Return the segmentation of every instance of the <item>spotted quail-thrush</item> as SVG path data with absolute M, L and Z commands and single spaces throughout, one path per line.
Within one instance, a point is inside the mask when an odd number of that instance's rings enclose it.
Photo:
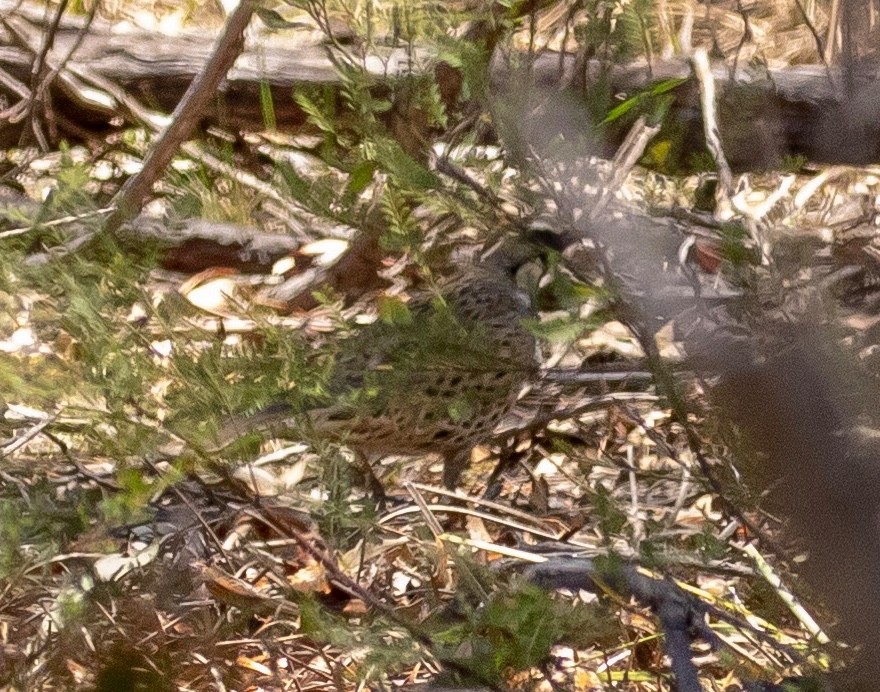
M 514 405 L 523 385 L 536 378 L 538 367 L 535 338 L 522 322 L 532 313 L 528 295 L 516 285 L 516 271 L 547 248 L 534 242 L 508 238 L 497 244 L 435 296 L 413 301 L 402 317 L 391 324 L 380 321 L 362 329 L 344 342 L 328 387 L 333 404 L 296 412 L 288 404 L 278 404 L 248 417 L 229 420 L 220 433 L 221 445 L 253 430 L 268 430 L 277 434 L 298 431 L 341 442 L 368 459 L 391 454 L 413 455 L 438 452 L 444 459 L 444 483 L 451 488 L 466 465 L 473 447 L 488 437 Z

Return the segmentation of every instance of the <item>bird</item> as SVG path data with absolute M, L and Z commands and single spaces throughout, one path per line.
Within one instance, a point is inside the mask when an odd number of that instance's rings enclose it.
M 439 290 L 413 299 L 395 320 L 370 323 L 343 341 L 327 388 L 327 400 L 298 408 L 282 401 L 249 416 L 234 416 L 219 428 L 217 450 L 252 431 L 269 432 L 282 437 L 299 434 L 342 443 L 368 462 L 389 455 L 411 456 L 435 453 L 443 457 L 443 484 L 454 489 L 474 447 L 492 437 L 494 429 L 513 408 L 523 388 L 538 378 L 540 364 L 537 339 L 526 322 L 536 314 L 528 293 L 516 283 L 517 272 L 526 264 L 558 250 L 555 234 L 544 230 L 506 236 L 483 251 L 479 260 L 462 268 L 458 275 L 439 286 Z

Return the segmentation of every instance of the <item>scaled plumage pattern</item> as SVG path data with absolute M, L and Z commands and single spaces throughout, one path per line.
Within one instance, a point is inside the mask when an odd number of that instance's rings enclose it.
M 444 457 L 444 484 L 454 486 L 475 445 L 489 438 L 501 419 L 512 409 L 523 386 L 537 378 L 539 365 L 536 340 L 523 321 L 533 314 L 528 296 L 516 283 L 516 271 L 525 263 L 540 256 L 547 248 L 530 241 L 507 238 L 483 254 L 481 262 L 471 265 L 433 297 L 414 301 L 393 324 L 378 322 L 360 330 L 344 343 L 328 388 L 333 404 L 297 412 L 285 404 L 275 405 L 252 416 L 230 420 L 219 435 L 225 443 L 257 428 L 279 434 L 304 430 L 318 437 L 340 441 L 368 459 L 391 454 L 412 455 L 437 452 Z

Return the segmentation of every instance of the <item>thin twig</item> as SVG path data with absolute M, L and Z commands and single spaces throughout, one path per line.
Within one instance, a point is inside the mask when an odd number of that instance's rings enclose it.
M 369 591 L 353 580 L 340 569 L 336 561 L 322 550 L 315 546 L 314 541 L 308 536 L 291 525 L 280 526 L 261 513 L 251 510 L 245 510 L 246 514 L 261 522 L 277 533 L 294 539 L 301 549 L 321 564 L 331 577 L 338 588 L 362 601 L 374 611 L 380 613 L 403 628 L 415 639 L 433 654 L 445 667 L 473 678 L 477 678 L 490 689 L 501 692 L 501 688 L 486 679 L 475 670 L 470 669 L 454 659 L 439 652 L 429 632 L 420 625 L 403 617 L 395 610 L 377 598 Z
M 43 37 L 42 44 L 34 60 L 31 71 L 31 95 L 25 115 L 31 125 L 34 134 L 42 150 L 48 151 L 49 145 L 36 117 L 34 117 L 38 104 L 42 103 L 43 92 L 41 88 L 43 82 L 42 73 L 46 63 L 47 56 L 53 45 L 60 23 L 68 4 L 69 0 L 61 0 L 55 10 L 52 20 Z
M 692 62 L 700 88 L 700 93 L 704 134 L 706 144 L 718 168 L 719 182 L 718 214 L 723 216 L 732 212 L 730 200 L 734 193 L 733 175 L 723 150 L 717 118 L 717 108 L 714 78 L 712 74 L 707 52 L 704 48 L 699 48 L 694 51 Z
M 833 85 L 833 80 L 823 40 L 819 34 L 817 29 L 811 20 L 801 0 L 794 0 L 795 4 L 815 42 L 818 56 L 825 67 L 829 80 Z
M 26 234 L 35 230 L 56 227 L 99 216 L 105 215 L 114 210 L 111 206 L 93 211 L 75 215 L 70 215 L 31 225 L 10 229 L 0 232 L 0 239 L 4 239 L 21 235 Z
M 773 588 L 792 613 L 811 635 L 821 644 L 828 644 L 831 640 L 815 620 L 800 603 L 794 594 L 783 585 L 781 577 L 775 573 L 767 561 L 757 550 L 753 544 L 747 544 L 742 549 L 744 553 L 752 559 L 758 571 Z
M 609 202 L 622 186 L 652 139 L 660 130 L 660 126 L 648 126 L 644 117 L 642 115 L 630 129 L 624 141 L 618 149 L 611 165 L 611 179 L 606 181 L 601 193 L 590 212 L 589 217 L 591 221 L 597 220 L 604 212 Z
M 116 236 L 121 226 L 136 215 L 151 192 L 154 182 L 163 174 L 182 145 L 190 136 L 204 114 L 226 74 L 242 51 L 244 44 L 244 33 L 257 6 L 257 0 L 243 0 L 231 15 L 211 57 L 194 80 L 175 109 L 170 124 L 149 152 L 139 173 L 128 179 L 114 199 L 116 210 L 105 223 L 104 232 Z

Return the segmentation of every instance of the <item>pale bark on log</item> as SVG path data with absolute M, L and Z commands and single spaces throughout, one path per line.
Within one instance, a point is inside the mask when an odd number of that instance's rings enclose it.
M 176 106 L 192 80 L 209 58 L 221 27 L 199 31 L 189 30 L 176 36 L 118 26 L 96 20 L 88 29 L 69 63 L 118 84 L 138 100 L 170 113 Z M 262 124 L 260 89 L 267 85 L 271 91 L 278 127 L 288 128 L 302 126 L 307 118 L 291 98 L 292 89 L 309 85 L 338 83 L 338 77 L 328 53 L 332 49 L 325 45 L 303 45 L 302 40 L 289 33 L 276 36 L 262 36 L 244 51 L 219 88 L 211 119 L 229 126 L 249 128 Z M 38 44 L 38 37 L 23 44 L 21 36 L 39 37 L 45 27 L 43 11 L 28 3 L 17 9 L 14 0 L 0 0 L 0 98 L 0 111 L 24 98 Z M 90 99 L 85 89 L 73 94 L 63 78 L 53 87 L 57 110 L 82 127 L 101 131 L 115 115 L 112 100 Z M 383 53 L 364 57 L 364 68 L 379 80 L 410 70 L 411 57 L 404 50 L 389 50 Z M 65 15 L 56 33 L 51 54 L 64 57 L 79 38 L 82 21 Z M 0 118 L 0 145 L 14 144 L 22 128 Z
M 786 154 L 805 148 L 809 157 L 811 139 L 819 139 L 819 159 L 833 159 L 836 152 L 850 150 L 854 158 L 871 159 L 871 155 L 861 153 L 864 140 L 874 140 L 872 124 L 880 98 L 866 85 L 844 104 L 836 86 L 843 82 L 840 73 L 830 73 L 822 66 L 797 66 L 768 70 L 739 69 L 733 80 L 723 64 L 712 69 L 722 97 L 719 106 L 719 120 L 742 122 L 743 133 L 736 133 L 746 151 L 765 148 L 767 138 L 787 140 Z M 209 56 L 219 28 L 170 36 L 144 30 L 128 29 L 95 20 L 73 57 L 72 62 L 122 86 L 138 99 L 170 113 Z M 259 89 L 266 84 L 272 92 L 277 126 L 288 130 L 300 128 L 307 119 L 291 98 L 291 90 L 317 84 L 339 84 L 327 45 L 304 45 L 302 36 L 291 31 L 260 37 L 242 54 L 221 86 L 212 119 L 234 128 L 261 125 Z M 690 75 L 688 60 L 679 58 L 648 63 L 637 62 L 612 68 L 611 79 L 615 92 L 630 95 L 660 80 Z M 28 83 L 33 54 L 0 25 L 0 96 L 12 103 L 22 98 L 21 86 Z M 416 51 L 415 57 L 402 50 L 387 49 L 384 53 L 363 57 L 365 67 L 376 76 L 377 85 L 390 78 L 427 68 L 432 58 L 427 51 Z M 105 126 L 115 114 L 111 108 L 71 95 L 69 86 L 57 96 L 56 109 L 85 128 Z M 532 62 L 530 77 L 538 87 L 554 90 L 572 81 L 576 57 L 545 53 Z M 0 0 L 0 16 L 12 24 L 26 25 L 39 32 L 45 14 L 28 3 L 16 10 L 14 0 Z M 65 16 L 55 39 L 54 54 L 63 56 L 76 39 L 83 21 Z M 497 90 L 516 89 L 517 78 L 497 59 L 491 68 Z M 15 128 L 8 123 L 0 124 L 0 144 L 9 142 Z M 601 66 L 591 63 L 586 71 L 596 74 Z M 725 147 L 737 146 L 725 140 Z

